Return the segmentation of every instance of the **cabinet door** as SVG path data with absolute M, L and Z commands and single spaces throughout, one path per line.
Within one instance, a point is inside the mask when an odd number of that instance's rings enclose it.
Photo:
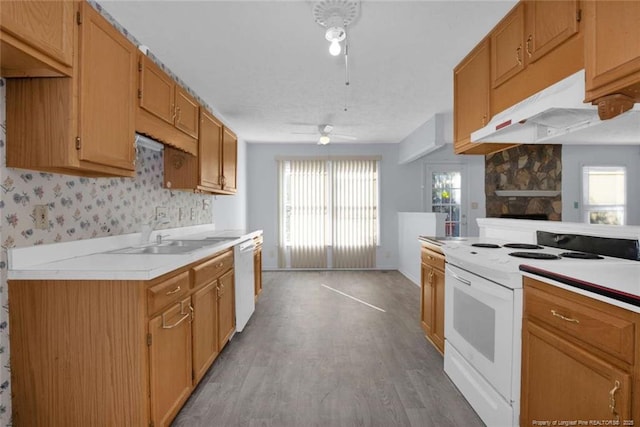
M 222 349 L 229 339 L 235 329 L 235 314 L 234 275 L 233 270 L 229 270 L 218 279 L 217 298 L 218 296 L 218 338 L 219 348 Z
M 617 420 L 621 423 L 608 425 L 623 425 L 621 421 L 630 419 L 632 387 L 629 375 L 606 361 L 573 344 L 530 321 L 525 319 L 523 333 L 521 416 L 520 425 L 527 426 L 533 425 L 534 420 Z
M 578 14 L 579 8 L 577 0 L 530 1 L 526 2 L 527 31 L 525 47 L 528 63 L 534 62 L 578 32 Z
M 200 119 L 199 140 L 200 184 L 204 187 L 221 190 L 221 172 L 222 160 L 221 156 L 222 152 L 222 124 L 213 116 L 201 108 Z
M 151 415 L 154 426 L 168 426 L 192 391 L 192 350 L 191 315 L 190 296 L 149 321 L 149 333 L 151 337 L 151 343 L 149 349 L 149 368 Z
M 262 291 L 262 250 L 259 246 L 254 253 L 254 286 L 256 301 L 258 296 Z
M 86 3 L 81 3 L 82 15 L 80 29 L 80 60 L 81 64 L 79 102 L 79 156 L 80 160 L 130 171 L 135 170 L 135 151 L 134 147 L 135 129 L 135 106 L 137 49 L 93 8 Z
M 438 269 L 432 269 L 431 283 L 432 291 L 432 310 L 433 314 L 432 333 L 431 339 L 438 350 L 442 353 L 444 352 L 444 297 L 445 289 L 444 285 L 445 281 L 445 277 L 444 272 Z
M 456 153 L 464 152 L 464 144 L 469 145 L 470 134 L 486 125 L 489 119 L 490 85 L 490 50 L 489 39 L 485 39 L 454 69 L 454 132 Z
M 491 69 L 492 87 L 495 88 L 515 75 L 524 69 L 525 63 L 523 44 L 524 36 L 524 3 L 519 3 L 494 29 L 491 34 Z
M 176 111 L 175 126 L 185 133 L 194 138 L 198 138 L 199 118 L 199 104 L 193 97 L 182 88 L 176 84 L 175 102 L 176 106 Z
M 433 316 L 433 292 L 432 290 L 433 268 L 423 263 L 421 265 L 421 324 L 426 336 L 431 337 L 433 330 L 433 326 L 432 322 Z
M 200 381 L 217 356 L 218 354 L 218 324 L 217 301 L 217 281 L 214 281 L 193 294 L 192 299 L 194 314 L 192 326 L 193 350 L 193 369 L 194 385 Z
M 175 104 L 175 82 L 149 58 L 146 55 L 140 54 L 139 63 L 139 91 L 138 95 L 139 101 L 139 107 L 143 109 L 165 122 L 173 126 L 176 115 Z
M 0 26 L 2 30 L 5 41 L 8 37 L 11 49 L 3 50 L 3 54 L 10 54 L 14 56 L 3 57 L 3 63 L 16 59 L 17 51 L 29 50 L 22 43 L 35 50 L 27 53 L 40 60 L 47 56 L 60 64 L 49 63 L 45 58 L 45 63 L 68 75 L 73 64 L 74 32 L 74 2 L 70 1 L 3 1 L 0 10 Z M 7 67 L 15 71 L 15 64 L 3 64 L 3 68 Z M 26 75 L 37 75 L 27 70 Z M 29 60 L 23 64 L 29 66 Z
M 223 138 L 223 152 L 222 156 L 223 160 L 223 190 L 231 192 L 235 192 L 237 188 L 236 180 L 237 168 L 237 138 L 235 134 L 228 129 L 224 127 Z
M 616 93 L 622 93 L 640 100 L 640 1 L 588 1 L 584 3 L 586 19 L 585 32 L 585 61 L 587 98 L 588 102 L 600 96 Z M 631 86 L 635 87 L 635 91 L 625 90 Z

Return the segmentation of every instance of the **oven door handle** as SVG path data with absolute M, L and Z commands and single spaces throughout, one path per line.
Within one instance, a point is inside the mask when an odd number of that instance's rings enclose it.
M 449 272 L 453 278 L 454 278 L 458 281 L 468 286 L 471 286 L 471 281 L 465 279 L 460 277 L 452 271 L 449 268 Z

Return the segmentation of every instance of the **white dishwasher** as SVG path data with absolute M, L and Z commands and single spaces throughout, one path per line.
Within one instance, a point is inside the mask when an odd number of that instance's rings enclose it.
M 253 239 L 250 239 L 234 246 L 235 300 L 236 331 L 241 332 L 244 328 L 253 313 L 255 309 L 254 288 L 254 251 L 255 245 Z

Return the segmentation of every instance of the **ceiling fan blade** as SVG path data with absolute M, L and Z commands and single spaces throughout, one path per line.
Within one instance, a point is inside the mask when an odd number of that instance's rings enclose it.
M 291 132 L 291 134 L 304 135 L 317 135 L 317 132 Z
M 337 134 L 332 133 L 331 136 L 338 138 L 349 140 L 354 140 L 354 141 L 358 139 L 357 137 L 347 135 Z

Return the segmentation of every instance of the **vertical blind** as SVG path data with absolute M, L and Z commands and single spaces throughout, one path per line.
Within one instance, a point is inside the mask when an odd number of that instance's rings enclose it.
M 378 160 L 357 159 L 339 160 L 279 160 L 279 187 L 279 267 L 286 267 L 288 263 L 293 268 L 375 268 L 376 250 L 378 235 Z M 333 265 L 328 265 L 329 257 Z

